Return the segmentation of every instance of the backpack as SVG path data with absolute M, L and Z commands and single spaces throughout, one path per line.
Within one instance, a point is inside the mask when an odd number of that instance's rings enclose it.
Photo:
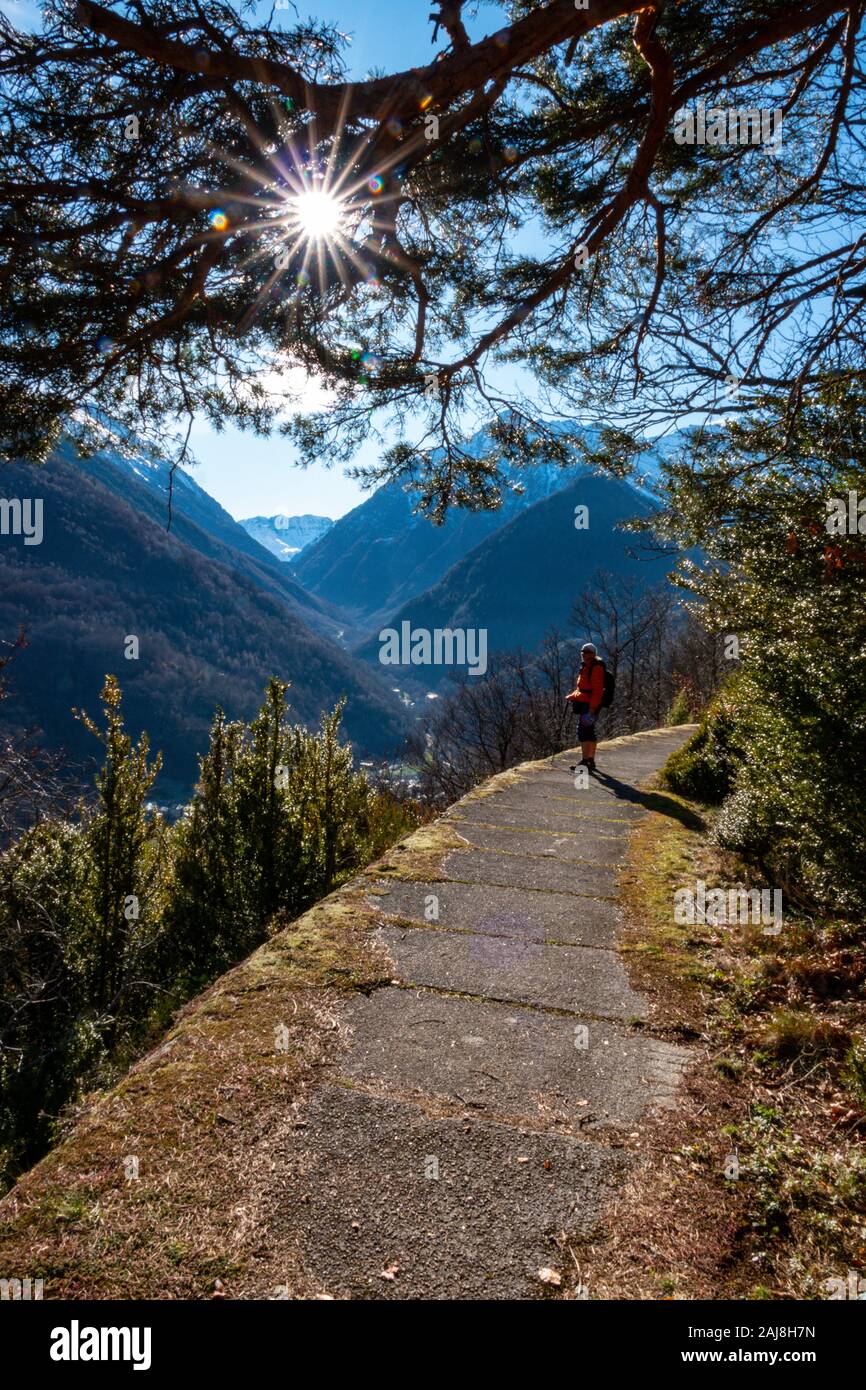
M 601 661 L 604 677 L 604 687 L 601 708 L 607 708 L 613 703 L 615 692 L 616 677 L 615 672 L 608 669 L 606 663 Z

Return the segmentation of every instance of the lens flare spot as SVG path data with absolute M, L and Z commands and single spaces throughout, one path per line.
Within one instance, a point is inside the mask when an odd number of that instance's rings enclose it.
M 226 214 L 222 210 L 216 209 L 210 214 L 209 219 L 210 224 L 213 229 L 220 232 L 225 231 L 229 225 L 229 220 Z
M 371 192 L 376 195 L 382 192 L 385 186 L 383 177 L 377 174 L 370 178 L 368 185 Z

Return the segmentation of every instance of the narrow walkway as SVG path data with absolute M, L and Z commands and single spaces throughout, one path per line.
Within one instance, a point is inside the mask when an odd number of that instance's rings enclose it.
M 576 788 L 568 753 L 469 795 L 448 812 L 444 823 L 467 844 L 446 854 L 440 878 L 373 881 L 367 898 L 381 916 L 380 937 L 393 963 L 393 985 L 355 998 L 348 1008 L 352 1042 L 337 1069 L 314 1093 L 290 1161 L 282 1217 L 299 1242 L 301 1259 L 324 1293 L 336 1298 L 535 1298 L 545 1291 L 538 1271 L 563 1264 L 558 1234 L 590 1235 L 629 1161 L 620 1140 L 651 1106 L 671 1105 L 682 1058 L 680 1050 L 633 1028 L 646 1014 L 645 1001 L 631 989 L 616 944 L 621 924 L 616 881 L 630 831 L 647 810 L 639 789 L 692 730 L 661 730 L 599 747 L 599 776 Z

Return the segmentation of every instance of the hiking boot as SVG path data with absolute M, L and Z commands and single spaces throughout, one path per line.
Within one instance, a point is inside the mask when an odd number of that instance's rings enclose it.
M 590 772 L 596 772 L 596 764 L 594 758 L 589 758 L 591 759 L 586 759 L 582 765 L 586 766 Z

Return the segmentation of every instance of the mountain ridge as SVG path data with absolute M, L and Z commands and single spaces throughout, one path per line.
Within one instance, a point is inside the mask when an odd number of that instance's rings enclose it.
M 205 752 L 210 721 L 218 704 L 232 717 L 251 717 L 271 673 L 293 682 L 289 697 L 296 717 L 311 725 L 344 694 L 349 699 L 343 724 L 359 756 L 387 757 L 400 750 L 406 723 L 400 706 L 380 678 L 309 623 L 282 583 L 284 566 L 270 556 L 246 569 L 227 545 L 219 556 L 203 553 L 186 539 L 181 520 L 168 531 L 140 509 L 141 491 L 129 483 L 126 499 L 61 451 L 37 469 L 27 464 L 2 464 L 6 495 L 28 495 L 38 488 L 44 507 L 44 539 L 40 546 L 25 546 L 20 538 L 4 536 L 0 549 L 0 633 L 13 636 L 24 623 L 30 644 L 11 669 L 11 695 L 2 705 L 3 724 L 17 728 L 36 725 L 46 745 L 85 761 L 99 750 L 70 712 L 73 705 L 95 713 L 105 673 L 117 674 L 123 689 L 128 729 L 136 737 L 145 729 L 166 758 L 160 786 L 188 792 L 197 774 L 197 756 Z M 126 660 L 125 643 L 130 634 L 139 638 L 139 660 Z
M 629 516 L 646 515 L 655 505 L 640 490 L 621 480 L 584 473 L 567 486 L 520 512 L 461 558 L 436 584 L 392 613 L 380 630 L 400 630 L 404 621 L 421 630 L 486 630 L 489 655 L 519 648 L 532 652 L 551 628 L 565 629 L 570 623 L 573 604 L 601 569 L 657 584 L 664 582 L 667 557 L 654 554 L 640 560 L 632 552 L 636 541 L 616 526 Z M 439 686 L 453 668 L 435 665 L 410 668 L 394 665 L 385 667 L 392 677 Z M 351 650 L 366 661 L 380 664 L 380 638 L 375 629 Z M 576 507 L 588 507 L 588 527 L 577 529 Z
M 594 474 L 580 458 L 564 466 L 551 462 L 535 462 L 523 466 L 501 465 L 506 482 L 502 504 L 496 511 L 474 511 L 452 507 L 439 528 L 414 511 L 418 494 L 398 483 L 385 483 L 355 508 L 338 519 L 325 535 L 305 548 L 293 563 L 293 573 L 307 590 L 336 605 L 365 631 L 381 625 L 414 596 L 434 587 L 470 551 L 530 507 L 570 485 L 575 479 Z M 566 420 L 552 421 L 548 427 L 558 436 L 574 435 L 577 443 L 597 445 L 599 432 Z M 640 474 L 652 480 L 657 443 L 650 442 L 638 461 Z M 479 455 L 489 447 L 489 435 L 483 428 L 468 442 L 467 452 Z M 662 453 L 678 446 L 674 438 L 661 441 Z M 634 487 L 636 495 L 647 496 L 646 488 Z
M 137 509 L 159 526 L 169 530 L 204 556 L 229 564 L 246 573 L 267 592 L 288 602 L 311 626 L 334 638 L 346 622 L 327 601 L 307 591 L 272 553 L 257 540 L 182 468 L 173 469 L 168 462 L 143 455 L 129 455 L 121 449 L 108 446 L 87 457 L 78 454 L 73 437 L 65 436 L 55 453 L 124 501 L 134 500 Z

